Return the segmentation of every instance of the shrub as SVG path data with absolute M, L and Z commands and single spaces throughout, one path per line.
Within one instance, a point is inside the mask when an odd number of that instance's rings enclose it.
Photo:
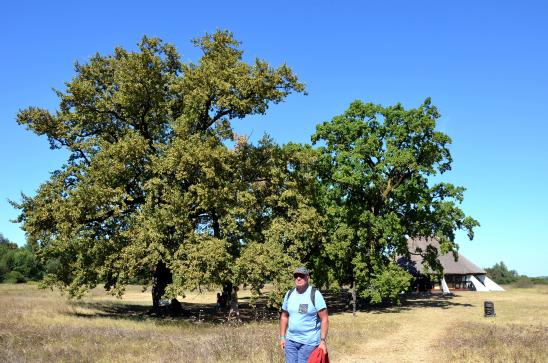
M 406 291 L 409 287 L 412 276 L 395 264 L 391 264 L 387 269 L 378 274 L 374 275 L 369 287 L 362 295 L 362 297 L 371 298 L 371 303 L 376 304 L 386 301 L 400 305 L 400 292 Z
M 11 271 L 5 275 L 5 282 L 12 283 L 23 283 L 27 281 L 27 280 L 23 274 L 21 272 L 17 271 Z
M 21 282 L 22 278 L 24 281 L 31 280 L 40 280 L 43 276 L 43 267 L 36 255 L 33 248 L 28 245 L 23 247 L 19 247 L 14 243 L 7 241 L 0 233 L 0 282 L 4 281 L 11 282 Z
M 513 284 L 514 287 L 519 288 L 529 288 L 534 286 L 534 281 L 526 276 L 520 276 L 517 281 Z
M 539 284 L 544 285 L 548 284 L 548 277 L 533 277 L 529 279 L 535 284 Z
M 501 261 L 500 263 L 496 263 L 493 267 L 489 268 L 484 268 L 488 276 L 494 281 L 499 284 L 510 284 L 516 282 L 519 276 L 515 270 L 508 270 L 507 266 Z

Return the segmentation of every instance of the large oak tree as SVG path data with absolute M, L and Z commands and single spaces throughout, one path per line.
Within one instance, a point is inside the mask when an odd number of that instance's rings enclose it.
M 13 204 L 22 210 L 19 219 L 30 243 L 38 245 L 41 258 L 58 261 L 58 268 L 44 279 L 47 284 L 67 289 L 70 295 L 78 296 L 99 283 L 114 294 L 122 294 L 126 285 L 135 278 L 152 279 L 153 304 L 156 309 L 162 296 L 175 297 L 182 289 L 211 284 L 230 285 L 237 280 L 236 260 L 242 240 L 237 231 L 235 212 L 243 192 L 253 181 L 241 174 L 242 155 L 227 148 L 226 141 L 233 138 L 230 119 L 265 113 L 270 104 L 281 102 L 292 91 L 302 92 L 305 88 L 287 66 L 272 67 L 260 59 L 251 64 L 244 62 L 239 44 L 228 31 L 219 31 L 194 40 L 194 45 L 200 48 L 203 54 L 197 63 L 185 63 L 172 45 L 155 38 L 144 37 L 134 52 L 117 47 L 112 55 L 96 55 L 84 64 L 76 64 L 76 74 L 63 91 L 58 91 L 59 107 L 54 113 L 42 108 L 30 107 L 19 112 L 17 122 L 39 135 L 46 135 L 52 148 L 64 148 L 69 154 L 67 162 L 40 186 L 36 194 Z

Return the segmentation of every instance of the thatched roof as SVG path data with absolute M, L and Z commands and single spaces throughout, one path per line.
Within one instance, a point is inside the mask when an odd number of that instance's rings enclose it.
M 452 251 L 443 255 L 439 256 L 439 260 L 444 270 L 444 274 L 457 274 L 461 275 L 472 274 L 486 274 L 485 270 L 477 266 L 460 254 L 458 256 L 458 260 L 455 261 Z M 432 238 L 427 238 L 421 237 L 419 238 L 411 238 L 407 240 L 409 251 L 413 253 L 417 252 L 417 248 L 419 248 L 423 251 L 425 251 L 427 246 L 430 245 L 439 251 L 440 247 L 438 239 Z M 420 273 L 428 272 L 422 263 L 423 261 L 421 255 L 411 255 L 411 260 L 406 263 L 411 265 Z

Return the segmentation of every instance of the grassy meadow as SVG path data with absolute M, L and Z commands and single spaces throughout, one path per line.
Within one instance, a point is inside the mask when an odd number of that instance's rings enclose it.
M 38 289 L 35 285 L 0 284 L 0 362 L 283 362 L 283 355 L 277 346 L 278 327 L 275 312 L 263 309 L 253 310 L 245 307 L 246 291 L 241 291 L 243 324 L 235 324 L 226 320 L 224 313 L 214 311 L 215 293 L 189 294 L 182 301 L 188 313 L 180 318 L 156 318 L 145 315 L 151 303 L 150 293 L 141 291 L 140 287 L 130 287 L 122 300 L 115 299 L 96 288 L 80 301 L 69 301 L 58 292 Z M 339 309 L 330 315 L 330 329 L 328 344 L 331 362 L 548 362 L 548 285 L 494 293 L 460 292 L 452 297 L 435 296 L 410 298 L 402 306 L 368 309 L 358 312 L 356 317 Z M 483 318 L 483 300 L 493 300 L 497 316 L 493 318 Z

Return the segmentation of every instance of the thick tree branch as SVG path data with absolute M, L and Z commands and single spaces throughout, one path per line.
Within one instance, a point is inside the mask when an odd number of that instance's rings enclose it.
M 81 224 L 85 224 L 97 222 L 103 222 L 110 218 L 114 216 L 115 212 L 115 209 L 110 209 L 101 215 L 93 217 L 85 218 L 79 221 Z M 141 204 L 145 202 L 145 198 L 143 197 L 139 197 L 131 199 L 126 199 L 122 202 L 126 205 L 132 207 Z M 125 214 L 125 210 L 119 213 L 121 214 Z
M 216 122 L 223 117 L 229 114 L 230 112 L 230 110 L 226 109 L 225 110 L 217 112 L 217 113 L 212 119 L 209 126 L 208 127 L 215 123 Z

